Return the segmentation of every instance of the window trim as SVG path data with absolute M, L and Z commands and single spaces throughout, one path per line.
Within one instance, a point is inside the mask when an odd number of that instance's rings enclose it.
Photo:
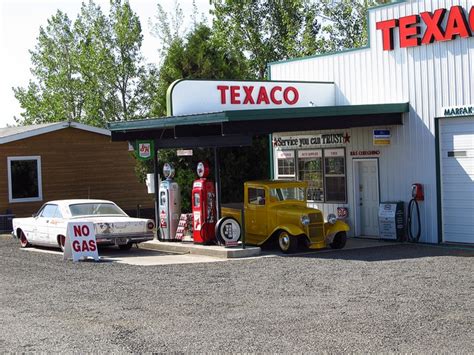
M 42 181 L 41 168 L 41 156 L 17 156 L 13 157 L 7 157 L 8 184 L 9 203 L 13 203 L 34 202 L 43 201 Z M 13 198 L 12 184 L 11 167 L 11 161 L 24 161 L 26 160 L 36 160 L 37 164 L 38 188 L 38 197 L 24 198 Z

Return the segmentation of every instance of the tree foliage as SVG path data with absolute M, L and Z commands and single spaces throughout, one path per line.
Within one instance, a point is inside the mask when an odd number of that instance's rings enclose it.
M 257 78 L 261 79 L 265 78 L 267 63 L 278 60 L 311 54 L 318 50 L 320 43 L 315 39 L 320 30 L 320 23 L 317 16 L 317 5 L 307 0 L 211 0 L 211 4 L 215 7 L 212 11 L 214 18 L 213 26 L 216 33 L 223 40 L 233 44 L 236 49 L 244 51 L 249 58 L 253 70 Z
M 368 9 L 373 6 L 390 2 L 390 0 L 363 0 L 355 1 L 343 0 L 338 2 L 327 0 L 322 0 L 317 3 L 318 12 L 326 19 L 326 23 L 321 27 L 321 34 L 325 39 L 325 44 L 322 49 L 326 52 L 333 52 L 345 49 L 358 48 L 367 45 L 368 38 L 367 17 Z
M 20 118 L 15 118 L 18 124 L 30 124 L 70 120 L 103 127 L 109 121 L 133 119 L 148 116 L 149 102 L 147 87 L 149 81 L 143 79 L 154 73 L 153 68 L 144 66 L 141 54 L 142 35 L 139 18 L 132 10 L 127 1 L 112 0 L 108 16 L 104 15 L 100 7 L 93 2 L 83 3 L 77 18 L 73 23 L 64 12 L 59 11 L 49 19 L 46 26 L 41 26 L 35 50 L 30 51 L 33 77 L 26 88 L 20 87 L 14 88 L 15 95 L 23 110 Z

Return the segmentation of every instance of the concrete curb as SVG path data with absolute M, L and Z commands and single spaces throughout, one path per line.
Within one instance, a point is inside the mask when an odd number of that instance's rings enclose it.
M 209 256 L 223 258 L 241 258 L 257 256 L 261 254 L 261 247 L 247 246 L 244 250 L 240 247 L 232 248 L 225 248 L 221 246 L 217 246 L 213 245 L 209 246 L 205 245 L 198 245 L 190 243 L 176 242 L 162 242 L 155 240 L 140 243 L 140 247 L 144 249 L 158 250 L 159 251 L 177 253 L 185 253 Z

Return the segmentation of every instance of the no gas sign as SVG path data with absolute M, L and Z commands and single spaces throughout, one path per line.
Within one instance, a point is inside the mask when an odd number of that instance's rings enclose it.
M 89 258 L 93 258 L 94 260 L 99 261 L 98 251 L 93 223 L 89 222 L 72 222 L 68 223 L 64 254 L 64 260 L 72 258 L 73 261 Z

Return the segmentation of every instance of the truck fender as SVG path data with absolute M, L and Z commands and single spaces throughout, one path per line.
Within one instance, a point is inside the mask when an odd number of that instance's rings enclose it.
M 339 220 L 337 220 L 335 224 L 331 224 L 327 222 L 324 225 L 325 235 L 325 239 L 327 244 L 332 243 L 333 240 L 335 235 L 339 232 L 346 232 L 350 230 L 348 224 L 343 221 Z
M 282 230 L 283 230 L 290 234 L 294 236 L 302 235 L 302 234 L 306 235 L 305 231 L 300 227 L 293 224 L 288 224 L 281 226 L 281 225 L 276 227 L 272 232 L 270 235 L 274 235 L 277 231 Z

